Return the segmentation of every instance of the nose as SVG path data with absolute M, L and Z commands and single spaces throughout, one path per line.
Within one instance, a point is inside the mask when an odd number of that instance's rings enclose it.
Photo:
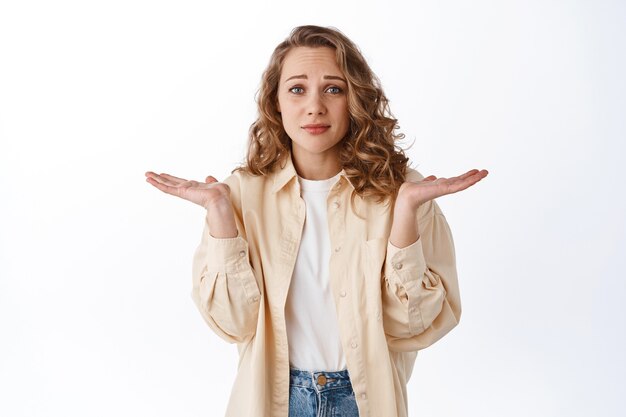
M 324 103 L 323 98 L 319 93 L 314 93 L 309 95 L 309 100 L 307 104 L 307 111 L 308 115 L 321 115 L 326 113 L 326 107 Z

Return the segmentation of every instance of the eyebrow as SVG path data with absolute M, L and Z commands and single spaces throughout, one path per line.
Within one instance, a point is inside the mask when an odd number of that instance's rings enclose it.
M 326 75 L 323 78 L 327 80 L 338 80 L 342 81 L 347 84 L 346 80 L 340 76 Z M 287 82 L 293 79 L 308 79 L 307 75 L 305 74 L 298 74 L 300 75 L 295 75 L 288 78 L 288 79 L 284 81 Z

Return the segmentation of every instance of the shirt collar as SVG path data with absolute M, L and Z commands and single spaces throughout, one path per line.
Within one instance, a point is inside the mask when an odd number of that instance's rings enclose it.
M 291 157 L 291 153 L 289 153 L 284 166 L 276 168 L 274 175 L 273 185 L 272 192 L 276 193 L 286 186 L 290 181 L 294 180 L 297 176 Z M 343 182 L 348 183 L 350 187 L 354 189 L 353 185 L 348 179 L 346 175 L 345 170 L 342 169 L 337 184 L 341 184 Z

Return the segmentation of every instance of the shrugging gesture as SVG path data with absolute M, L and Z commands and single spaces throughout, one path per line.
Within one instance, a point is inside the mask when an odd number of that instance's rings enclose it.
M 407 181 L 400 186 L 394 209 L 394 219 L 390 236 L 390 240 L 393 245 L 397 247 L 405 247 L 416 241 L 419 237 L 419 232 L 417 222 L 414 214 L 419 206 L 435 198 L 465 190 L 487 176 L 488 170 L 481 170 L 473 169 L 459 176 L 448 178 L 438 178 L 433 175 L 429 176 L 418 182 Z
M 218 238 L 231 238 L 237 236 L 237 230 L 234 215 L 230 198 L 230 190 L 227 184 L 218 182 L 213 176 L 208 176 L 204 183 L 192 180 L 188 180 L 176 177 L 165 173 L 158 174 L 149 171 L 145 173 L 146 177 L 146 181 L 158 189 L 168 194 L 173 195 L 201 206 L 207 209 L 207 217 L 212 236 Z
M 473 169 L 459 176 L 448 178 L 441 178 L 431 175 L 418 182 L 407 181 L 400 186 L 398 197 L 396 204 L 409 204 L 413 209 L 417 209 L 418 206 L 426 202 L 441 196 L 458 192 L 468 188 L 487 176 L 488 170 L 481 170 Z

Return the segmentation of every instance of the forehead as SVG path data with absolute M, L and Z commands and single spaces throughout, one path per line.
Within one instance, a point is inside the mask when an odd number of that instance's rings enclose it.
M 281 79 L 298 74 L 310 74 L 322 72 L 326 75 L 342 75 L 343 73 L 336 62 L 335 50 L 328 47 L 295 47 L 288 52 L 284 60 L 281 73 Z

